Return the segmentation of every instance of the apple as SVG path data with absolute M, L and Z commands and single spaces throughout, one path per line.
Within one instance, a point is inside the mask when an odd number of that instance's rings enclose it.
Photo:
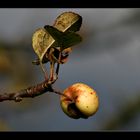
M 61 107 L 64 113 L 68 115 L 70 117 L 76 119 L 83 118 L 87 118 L 93 115 L 97 112 L 99 105 L 99 100 L 96 91 L 89 86 L 83 83 L 75 83 L 64 90 L 63 95 L 60 96 L 60 101 Z

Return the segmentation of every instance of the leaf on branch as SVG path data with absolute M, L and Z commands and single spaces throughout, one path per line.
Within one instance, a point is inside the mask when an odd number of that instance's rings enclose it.
M 64 33 L 60 31 L 52 26 L 46 25 L 44 28 L 48 31 L 50 35 L 54 38 L 58 45 L 59 48 L 60 46 L 62 50 L 63 50 L 77 44 L 81 42 L 82 40 L 81 36 L 73 32 L 64 32 Z

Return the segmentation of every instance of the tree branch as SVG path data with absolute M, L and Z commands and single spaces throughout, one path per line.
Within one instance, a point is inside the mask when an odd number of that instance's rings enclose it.
M 53 92 L 54 90 L 52 89 L 52 85 L 57 79 L 56 77 L 53 81 L 49 81 L 45 80 L 45 81 L 34 86 L 29 87 L 25 89 L 23 89 L 17 92 L 9 93 L 5 93 L 0 95 L 0 102 L 8 100 L 15 100 L 13 101 L 18 102 L 22 101 L 23 98 L 33 98 L 42 94 L 46 92 Z

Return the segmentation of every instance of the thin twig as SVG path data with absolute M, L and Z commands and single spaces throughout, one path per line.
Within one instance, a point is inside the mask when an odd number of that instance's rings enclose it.
M 56 73 L 58 76 L 60 64 L 58 63 L 57 62 Z

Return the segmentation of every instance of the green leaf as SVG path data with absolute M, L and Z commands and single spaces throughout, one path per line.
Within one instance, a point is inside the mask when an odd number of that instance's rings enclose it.
M 58 44 L 58 47 L 62 47 L 60 48 L 65 49 L 72 46 L 77 44 L 81 42 L 82 40 L 81 36 L 73 32 L 68 31 L 66 32 L 62 32 L 55 28 L 55 27 L 48 25 L 44 26 L 44 27 L 47 31 L 54 39 Z
M 54 39 L 55 41 L 60 42 L 64 39 L 61 38 L 63 38 L 64 34 L 65 33 L 60 31 L 54 27 L 49 25 L 45 25 L 44 27 L 47 31 Z
M 69 47 L 73 46 L 81 42 L 82 41 L 82 37 L 79 35 L 73 32 L 68 32 L 64 33 L 64 38 L 63 36 L 64 42 L 61 44 L 63 45 L 63 49 L 65 49 Z

